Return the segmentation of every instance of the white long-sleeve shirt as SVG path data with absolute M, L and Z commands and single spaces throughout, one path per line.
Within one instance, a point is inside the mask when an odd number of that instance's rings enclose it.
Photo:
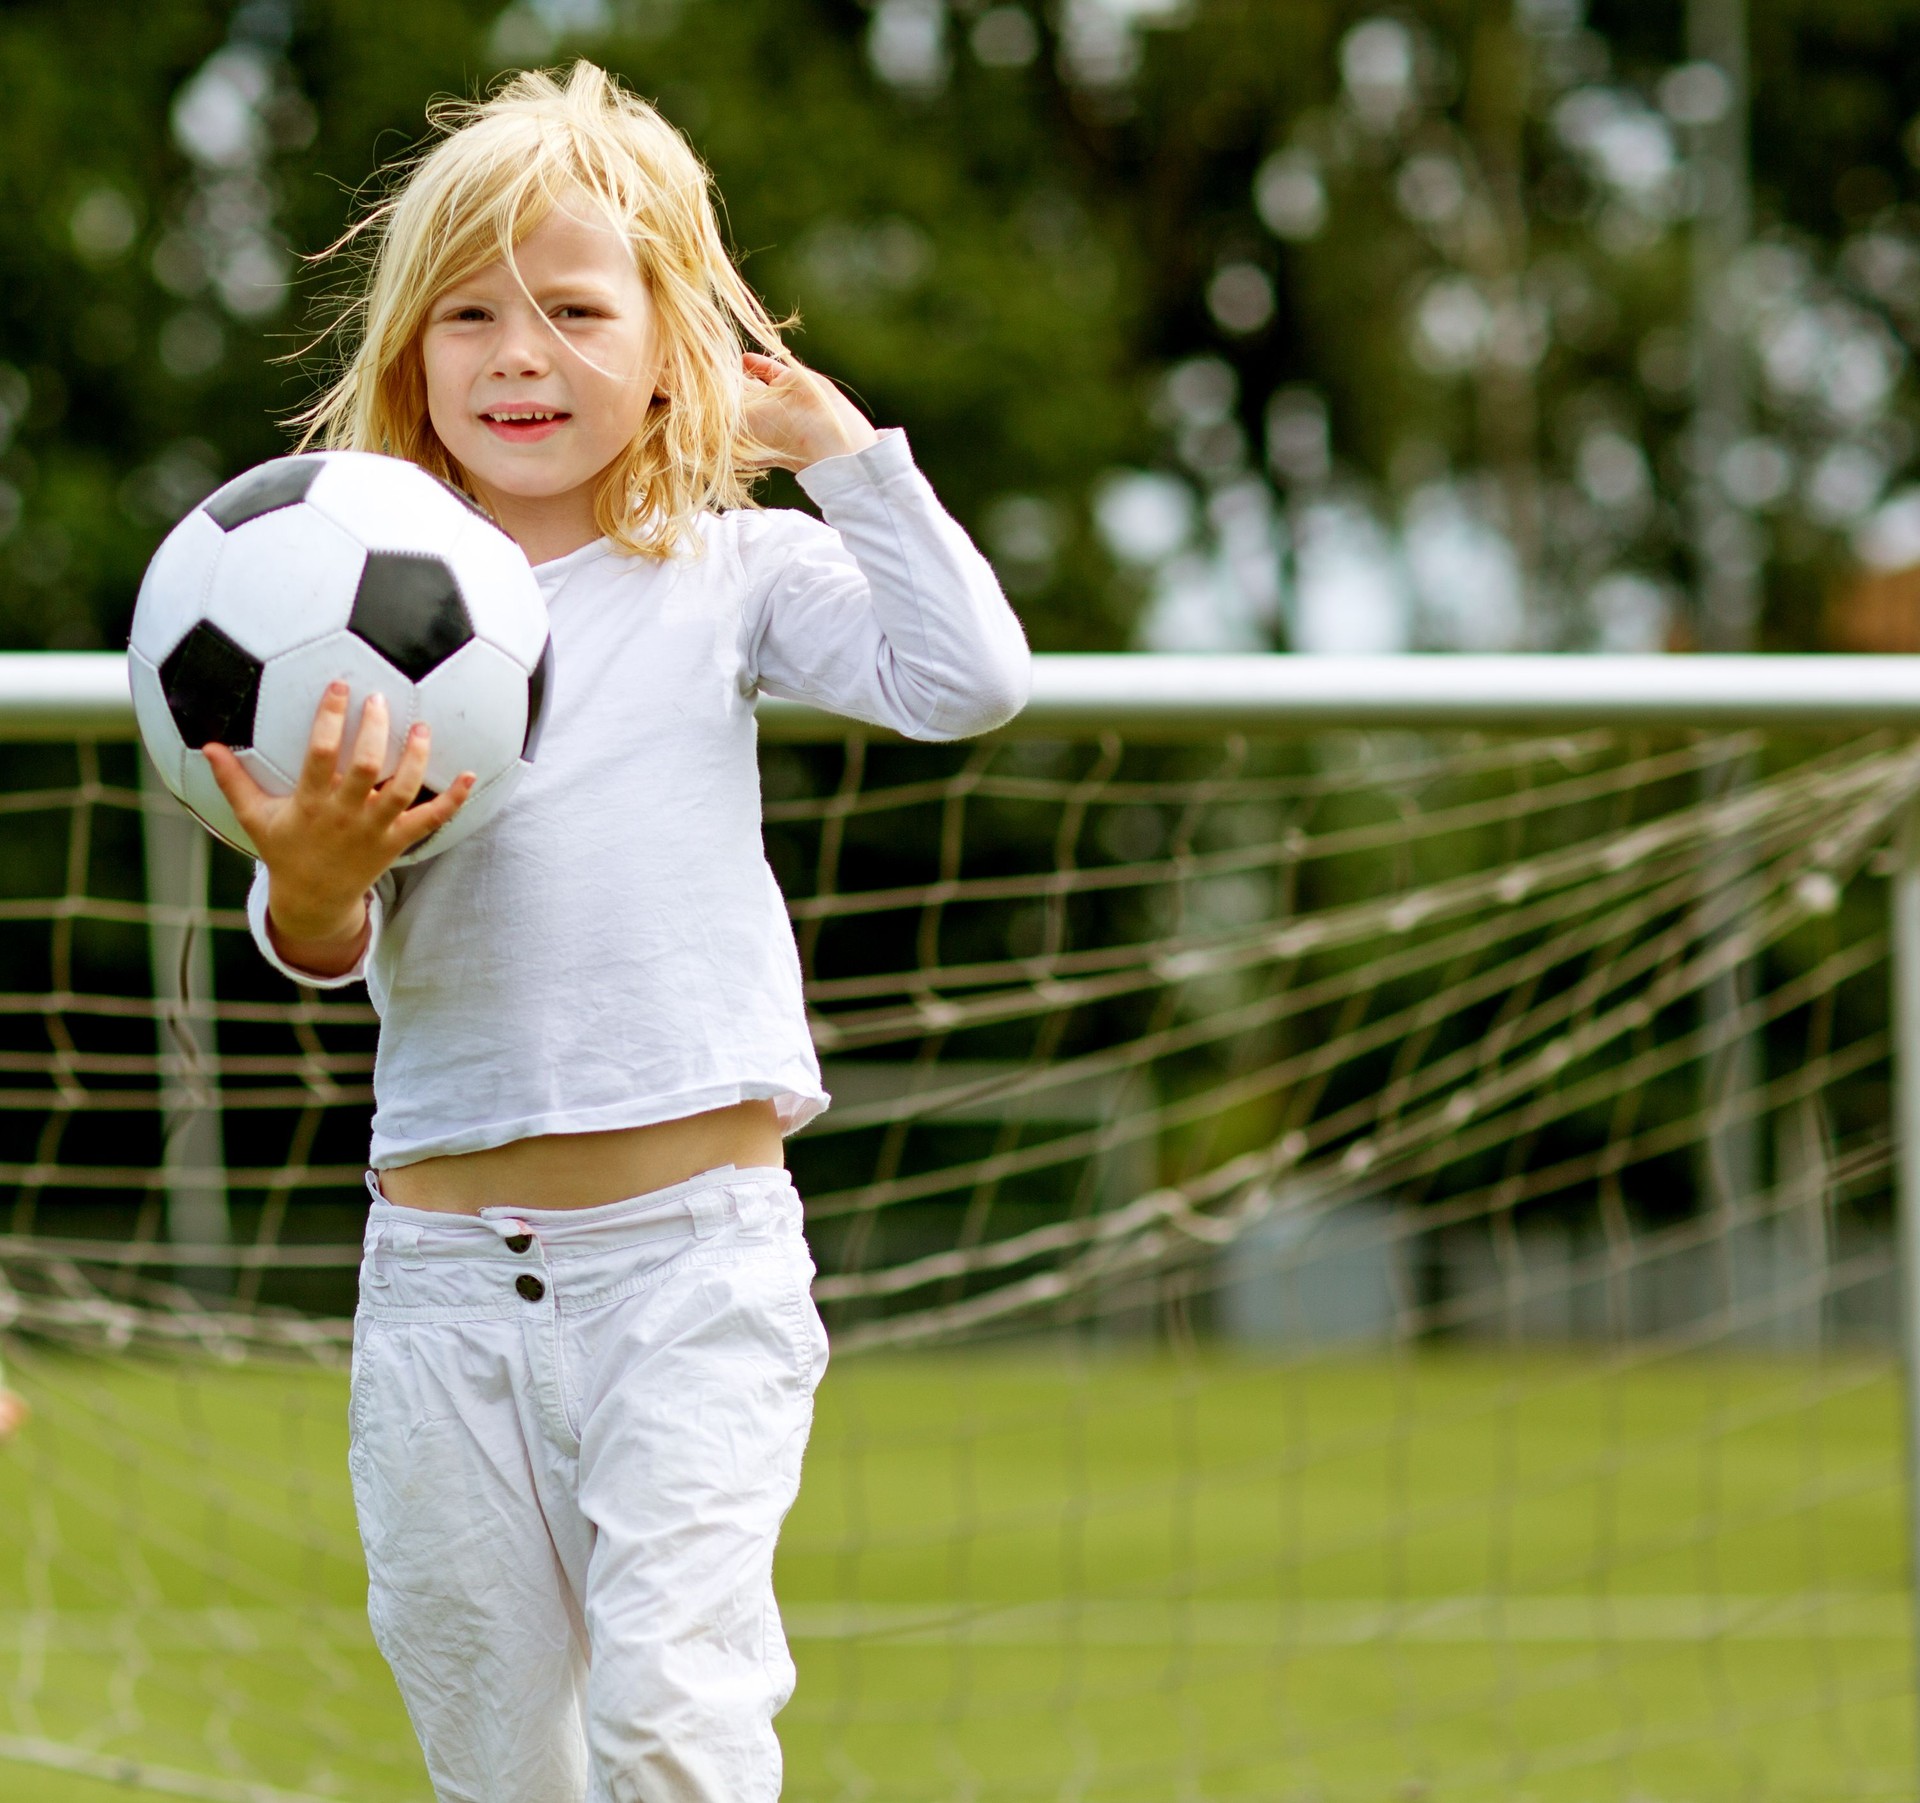
M 920 739 L 962 738 L 1004 723 L 1025 703 L 1030 673 L 1025 638 L 988 565 L 915 467 L 904 434 L 891 430 L 869 449 L 813 464 L 799 479 L 826 519 L 780 509 L 703 516 L 704 555 L 658 561 L 625 556 L 603 539 L 535 569 L 549 609 L 555 663 L 537 759 L 500 817 L 438 858 L 383 876 L 371 900 L 372 934 L 362 963 L 326 986 L 365 978 L 380 1018 L 371 1163 L 381 1169 L 539 1135 L 630 1128 L 752 1099 L 770 1099 L 789 1132 L 827 1106 L 804 1012 L 796 942 L 763 848 L 754 713 L 759 692 L 801 700 Z M 255 941 L 276 966 L 305 984 L 321 981 L 279 959 L 266 933 L 267 875 L 259 870 L 248 903 Z

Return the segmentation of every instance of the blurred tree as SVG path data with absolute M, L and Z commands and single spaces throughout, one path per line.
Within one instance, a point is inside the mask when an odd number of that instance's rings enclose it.
M 316 369 L 274 361 L 301 344 L 301 305 L 339 277 L 297 279 L 296 258 L 336 234 L 375 164 L 417 141 L 430 94 L 471 91 L 506 66 L 591 52 L 666 106 L 714 165 L 749 272 L 777 309 L 800 312 L 799 352 L 848 381 L 879 418 L 909 424 L 923 463 L 996 554 L 1044 643 L 1123 643 L 1127 623 L 1109 612 L 1108 562 L 1084 523 L 1086 472 L 1150 450 L 1132 380 L 1134 289 L 1115 222 L 1097 219 L 1059 158 L 1045 74 L 1016 66 L 978 67 L 945 96 L 876 78 L 865 54 L 870 22 L 856 6 L 764 0 L 709 4 L 491 6 L 424 0 L 399 9 L 358 0 L 175 6 L 116 41 L 101 77 L 108 106 L 73 76 L 69 42 L 86 9 L 44 0 L 0 17 L 0 60 L 24 100 L 0 127 L 0 160 L 15 219 L 34 222 L 4 247 L 10 304 L 0 395 L 10 441 L 0 498 L 8 582 L 0 629 L 12 644 L 111 644 L 121 635 L 143 560 L 164 528 L 223 476 L 284 446 L 278 423 L 310 390 Z
M 277 422 L 311 390 L 314 369 L 290 363 L 318 287 L 297 261 L 332 238 L 375 163 L 416 141 L 430 94 L 473 91 L 505 67 L 592 53 L 662 102 L 714 166 L 749 273 L 776 307 L 800 313 L 797 348 L 913 434 L 921 460 L 995 557 L 1041 645 L 1636 646 L 1688 639 L 1688 488 L 1709 479 L 1731 495 L 1767 573 L 1766 643 L 1815 644 L 1825 590 L 1848 563 L 1920 561 L 1920 493 L 1899 486 L 1914 450 L 1910 345 L 1920 328 L 1920 227 L 1903 94 L 1920 48 L 1920 0 L 1752 0 L 1757 234 L 1726 300 L 1750 349 L 1754 429 L 1702 473 L 1689 434 L 1688 133 L 1715 105 L 1713 72 L 1685 63 L 1682 7 L 1574 0 L 1289 0 L 867 0 L 409 0 L 181 0 L 123 15 L 108 34 L 81 0 L 17 0 L 0 15 L 0 64 L 14 101 L 0 127 L 0 188 L 15 227 L 0 248 L 0 635 L 11 644 L 115 643 L 151 544 L 213 482 L 285 443 Z
M 0 290 L 5 296 L 0 382 L 0 532 L 7 538 L 0 595 L 7 638 L 15 643 L 94 644 L 109 596 L 130 594 L 153 538 L 153 524 L 120 505 L 120 488 L 160 446 L 191 431 L 185 410 L 155 367 L 153 321 L 161 300 L 141 254 L 154 239 L 165 174 L 176 161 L 166 137 L 167 97 L 223 30 L 214 8 L 184 5 L 130 14 L 122 31 L 89 34 L 86 79 L 79 79 L 74 60 L 78 8 L 19 7 L 0 18 L 0 71 L 12 100 L 0 122 L 0 202 L 11 227 L 0 241 Z
M 1713 170 L 1690 161 L 1691 141 L 1729 97 L 1720 70 L 1684 61 L 1685 9 L 1543 0 L 1275 8 L 1218 1 L 1151 42 L 1127 129 L 1147 203 L 1148 263 L 1180 272 L 1145 329 L 1164 366 L 1165 475 L 1177 475 L 1213 527 L 1147 563 L 1148 637 L 1196 645 L 1244 642 L 1260 628 L 1231 540 L 1270 482 L 1285 515 L 1286 631 L 1298 648 L 1647 648 L 1692 642 L 1697 559 L 1687 501 L 1702 482 L 1729 501 L 1731 539 L 1712 551 L 1764 564 L 1763 644 L 1814 647 L 1823 595 L 1851 562 L 1920 563 L 1920 493 L 1895 486 L 1914 453 L 1911 347 L 1920 300 L 1920 235 L 1900 79 L 1920 48 L 1920 9 L 1901 0 L 1823 8 L 1798 0 L 1753 0 L 1755 234 L 1713 306 L 1744 343 L 1754 406 L 1752 429 L 1704 462 L 1694 429 L 1688 226 Z M 1312 92 L 1289 103 L 1282 77 L 1306 60 Z

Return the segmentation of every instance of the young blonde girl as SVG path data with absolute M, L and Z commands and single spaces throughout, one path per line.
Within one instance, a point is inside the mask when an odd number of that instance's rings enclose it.
M 797 364 L 724 251 L 707 174 L 671 126 L 588 64 L 559 81 L 534 73 L 436 117 L 440 135 L 352 241 L 371 246 L 351 358 L 310 419 L 318 443 L 406 456 L 469 492 L 527 552 L 548 602 L 555 669 L 538 759 L 507 811 L 442 857 L 396 872 L 392 861 L 463 805 L 471 777 L 422 799 L 427 735 L 415 727 L 390 773 L 382 702 L 329 691 L 294 794 L 268 797 L 224 749 L 207 747 L 227 799 L 263 854 L 249 910 L 262 953 L 304 983 L 366 982 L 383 1019 L 350 1409 L 350 1465 L 369 1574 L 369 1614 L 417 1729 L 438 1797 L 472 1803 L 754 1803 L 781 1787 L 773 1720 L 794 1682 L 770 1582 L 776 1534 L 794 1494 L 826 1346 L 781 1139 L 828 1104 L 806 1028 L 794 940 L 761 847 L 753 714 L 757 694 L 794 696 L 921 738 L 961 737 L 1003 723 L 1025 700 L 1027 647 L 988 567 L 918 473 L 901 432 L 877 432 L 830 384 Z M 773 464 L 793 470 L 825 519 L 751 506 L 752 473 Z

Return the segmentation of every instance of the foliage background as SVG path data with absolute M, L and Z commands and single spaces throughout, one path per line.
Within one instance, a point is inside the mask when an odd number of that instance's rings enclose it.
M 1689 493 L 1717 482 L 1746 521 L 1736 552 L 1764 565 L 1763 646 L 1819 647 L 1827 596 L 1855 565 L 1920 559 L 1920 509 L 1902 484 L 1914 450 L 1910 340 L 1920 329 L 1920 226 L 1906 104 L 1920 50 L 1916 0 L 1753 0 L 1755 243 L 1727 299 L 1750 353 L 1750 432 L 1711 470 L 1690 448 L 1688 233 L 1701 173 L 1690 165 L 1682 7 L 1579 0 L 1058 0 L 1044 8 L 950 0 L 408 0 L 171 0 L 103 15 L 80 0 L 17 0 L 0 14 L 0 206 L 0 644 L 72 647 L 120 642 L 143 561 L 174 517 L 217 480 L 279 449 L 314 366 L 288 361 L 327 279 L 300 262 L 331 239 L 376 163 L 417 140 L 428 95 L 475 90 L 508 65 L 590 52 L 661 102 L 715 168 L 745 267 L 775 305 L 801 312 L 800 353 L 847 382 L 881 421 L 905 423 L 943 494 L 992 551 L 1041 648 L 1683 648 L 1692 641 Z

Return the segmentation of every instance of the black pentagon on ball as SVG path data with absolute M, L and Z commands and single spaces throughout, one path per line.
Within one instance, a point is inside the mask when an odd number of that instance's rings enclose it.
M 552 671 L 552 644 L 550 636 L 544 645 L 538 662 L 529 680 L 527 722 L 521 756 L 524 761 L 532 762 L 536 756 L 544 720 L 544 709 Z
M 246 522 L 302 501 L 325 464 L 323 459 L 312 455 L 275 460 L 251 470 L 219 489 L 203 503 L 203 510 L 225 530 L 231 531 Z
M 440 558 L 425 554 L 377 551 L 367 554 L 347 628 L 370 645 L 412 681 L 419 681 L 474 637 L 471 621 L 453 573 Z
M 176 726 L 188 747 L 200 749 L 211 740 L 239 750 L 251 745 L 263 664 L 212 623 L 202 620 L 193 627 L 159 666 L 163 693 Z

